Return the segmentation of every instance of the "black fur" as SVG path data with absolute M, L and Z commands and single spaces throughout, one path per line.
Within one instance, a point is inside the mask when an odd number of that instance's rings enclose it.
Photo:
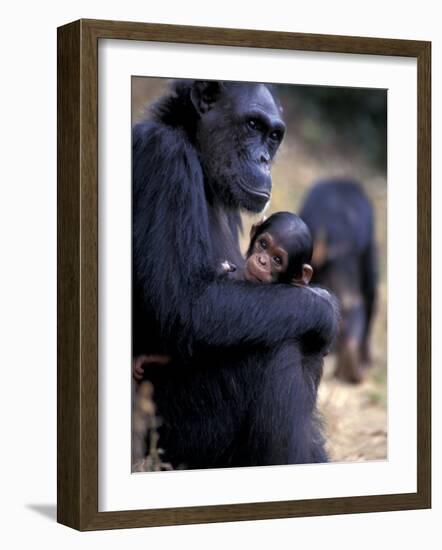
M 229 85 L 221 82 L 211 116 L 219 116 L 224 126 L 216 136 L 227 135 L 226 120 L 230 125 L 230 139 L 216 145 L 220 158 L 207 160 L 198 139 L 201 117 L 189 97 L 194 82 L 179 82 L 153 109 L 150 119 L 136 125 L 133 132 L 133 354 L 164 352 L 173 358 L 168 366 L 150 366 L 145 375 L 154 383 L 154 397 L 163 421 L 160 433 L 160 446 L 166 450 L 165 459 L 174 465 L 195 468 L 311 462 L 327 460 L 315 414 L 317 374 L 302 368 L 300 346 L 304 340 L 315 341 L 316 351 L 328 347 L 336 329 L 336 313 L 328 300 L 305 289 L 282 285 L 262 285 L 230 280 L 217 276 L 220 261 L 227 260 L 239 266 L 243 263 L 238 243 L 240 208 L 254 210 L 259 206 L 256 197 L 244 195 L 241 181 L 254 181 L 257 189 L 261 185 L 255 173 L 247 173 L 255 146 L 245 146 L 233 109 L 223 106 L 223 93 L 246 108 L 249 95 L 258 85 Z M 221 157 L 226 160 L 228 177 L 224 177 Z M 236 147 L 241 153 L 236 160 Z M 269 149 L 271 159 L 275 151 Z

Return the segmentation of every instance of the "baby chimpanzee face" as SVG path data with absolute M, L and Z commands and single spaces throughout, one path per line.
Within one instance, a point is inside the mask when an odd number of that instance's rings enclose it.
M 250 281 L 254 282 L 269 283 L 278 282 L 283 274 L 285 273 L 288 267 L 288 253 L 268 231 L 257 236 L 247 258 L 245 269 L 245 278 Z
M 252 282 L 269 283 L 282 283 L 300 285 L 305 285 L 309 284 L 313 271 L 310 265 L 313 247 L 311 235 L 305 223 L 295 214 L 287 212 L 278 212 L 256 224 L 252 227 L 250 244 L 246 256 L 246 264 L 244 274 L 245 279 Z

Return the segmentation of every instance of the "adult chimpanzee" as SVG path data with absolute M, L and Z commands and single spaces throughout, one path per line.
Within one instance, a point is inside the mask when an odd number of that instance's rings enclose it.
M 348 180 L 330 180 L 319 182 L 313 186 L 306 198 L 300 214 L 310 228 L 314 241 L 313 265 L 314 269 L 313 281 L 325 286 L 335 293 L 340 301 L 342 318 L 337 345 L 337 363 L 336 376 L 346 381 L 356 383 L 362 380 L 362 365 L 370 363 L 369 337 L 375 302 L 377 282 L 377 256 L 374 235 L 374 218 L 372 206 L 358 183 Z
M 285 130 L 272 94 L 265 85 L 204 81 L 180 81 L 151 109 L 151 118 L 134 126 L 133 135 L 133 355 L 162 353 L 173 358 L 167 365 L 153 365 L 145 370 L 145 377 L 152 381 L 155 391 L 154 398 L 161 417 L 160 440 L 167 462 L 192 468 L 315 462 L 326 460 L 319 426 L 315 416 L 316 390 L 314 375 L 302 368 L 302 349 L 309 345 L 319 350 L 328 347 L 336 328 L 335 310 L 330 301 L 303 288 L 286 285 L 262 285 L 219 277 L 219 265 L 224 259 L 239 266 L 243 264 L 238 242 L 241 210 L 260 212 L 269 200 L 271 191 L 270 167 Z

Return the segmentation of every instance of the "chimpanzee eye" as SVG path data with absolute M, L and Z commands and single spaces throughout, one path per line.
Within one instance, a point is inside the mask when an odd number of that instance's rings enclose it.
M 256 131 L 261 131 L 262 129 L 262 124 L 259 120 L 252 118 L 247 121 L 247 123 L 248 127 L 253 130 Z
M 263 249 L 267 248 L 267 243 L 265 239 L 260 239 L 259 243 L 262 249 L 263 247 Z
M 282 263 L 282 259 L 278 256 L 274 256 L 274 261 L 277 265 L 281 265 Z
M 272 141 L 280 142 L 281 138 L 280 132 L 276 131 L 272 131 L 274 132 L 271 132 L 270 136 L 269 136 Z

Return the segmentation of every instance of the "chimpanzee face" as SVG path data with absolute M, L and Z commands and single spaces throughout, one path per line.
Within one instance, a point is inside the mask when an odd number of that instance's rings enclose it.
M 245 277 L 248 281 L 266 283 L 278 282 L 287 269 L 289 260 L 287 252 L 269 232 L 257 235 L 247 259 L 245 269 Z
M 215 196 L 228 206 L 239 207 L 252 212 L 260 212 L 270 200 L 272 182 L 270 170 L 273 159 L 285 133 L 285 127 L 274 99 L 268 88 L 262 84 L 227 83 L 217 82 L 197 82 L 193 86 L 191 94 L 193 103 L 200 116 L 197 133 L 197 143 L 203 169 L 207 182 Z

